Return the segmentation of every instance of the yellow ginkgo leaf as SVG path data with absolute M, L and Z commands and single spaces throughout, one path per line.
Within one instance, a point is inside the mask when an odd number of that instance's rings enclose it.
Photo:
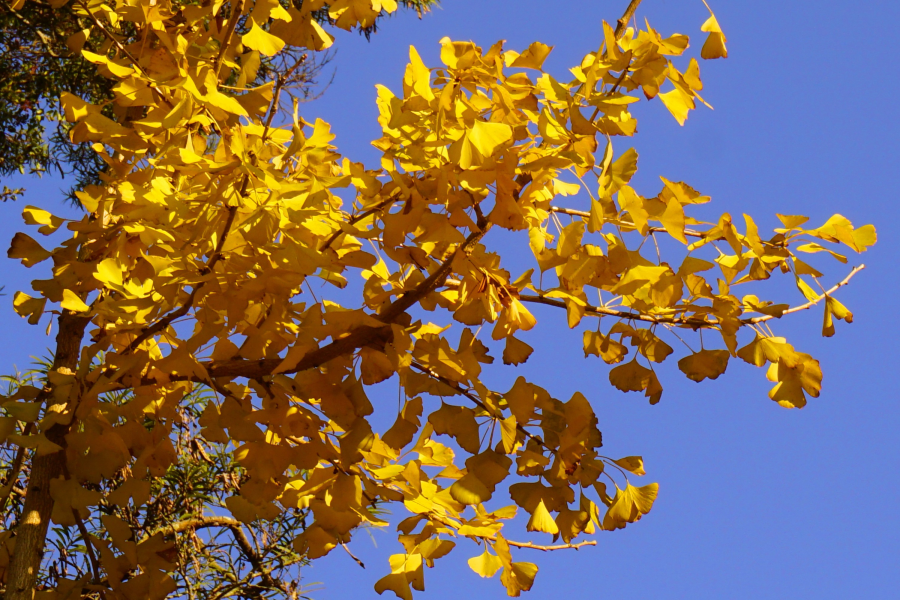
M 645 236 L 649 232 L 648 227 L 648 221 L 649 215 L 644 205 L 644 199 L 639 195 L 629 185 L 623 185 L 618 194 L 619 203 L 623 211 L 628 213 L 638 232 Z
M 585 356 L 592 354 L 600 357 L 608 364 L 616 364 L 622 361 L 628 353 L 628 348 L 623 344 L 599 332 L 591 331 L 585 331 L 583 335 L 583 345 Z
M 280 52 L 285 44 L 284 40 L 271 34 L 260 27 L 254 22 L 252 25 L 251 30 L 242 36 L 242 42 L 248 48 L 258 51 L 267 56 L 274 56 Z
M 43 225 L 38 230 L 41 234 L 48 235 L 56 231 L 65 221 L 65 219 L 53 215 L 47 211 L 33 206 L 27 206 L 23 211 L 23 216 L 27 225 Z
M 74 312 L 86 312 L 90 310 L 90 307 L 77 295 L 72 290 L 64 289 L 62 294 L 63 298 L 60 304 L 63 309 L 70 310 Z
M 609 379 L 613 386 L 620 390 L 625 392 L 632 391 L 644 391 L 650 383 L 651 370 L 646 368 L 639 364 L 635 359 L 611 370 L 609 374 Z
M 31 237 L 23 233 L 19 232 L 13 238 L 7 254 L 10 259 L 20 259 L 23 265 L 27 267 L 31 267 L 50 257 L 51 253 L 45 249 Z
M 781 356 L 770 365 L 766 375 L 769 380 L 777 384 L 769 391 L 769 397 L 783 406 L 789 408 L 801 408 L 806 405 L 806 393 L 815 398 L 819 396 L 821 388 L 822 374 L 820 363 L 808 354 L 792 351 Z
M 7 438 L 8 441 L 23 448 L 35 449 L 38 456 L 42 456 L 63 450 L 63 448 L 55 443 L 50 441 L 44 433 L 28 435 L 14 434 L 9 434 Z
M 851 323 L 853 322 L 853 314 L 841 303 L 831 296 L 826 296 L 824 321 L 823 330 L 823 336 L 828 337 L 833 336 L 835 331 L 833 321 L 833 317 Z
M 493 492 L 479 479 L 474 475 L 470 473 L 457 480 L 450 488 L 450 495 L 457 501 L 464 505 L 474 505 L 483 503 L 490 499 Z
M 497 556 L 490 553 L 486 545 L 484 552 L 477 556 L 471 558 L 467 561 L 470 568 L 482 578 L 489 578 L 494 576 L 498 570 L 502 569 L 502 560 Z
M 633 523 L 641 519 L 643 515 L 649 513 L 658 494 L 659 485 L 655 483 L 638 488 L 627 484 L 624 490 L 616 488 L 616 494 L 603 520 L 602 527 L 606 530 L 613 530 L 623 528 L 629 523 Z
M 307 556 L 311 559 L 319 558 L 328 554 L 339 543 L 336 537 L 317 524 L 313 524 L 294 540 L 293 546 L 296 551 Z
M 531 516 L 525 528 L 529 531 L 539 531 L 555 535 L 559 533 L 558 526 L 544 504 L 542 499 L 538 504 Z
M 396 0 L 337 0 L 329 3 L 329 15 L 334 21 L 336 26 L 348 30 L 354 27 L 366 28 L 371 27 L 382 10 L 388 13 L 396 11 L 398 6 Z
M 719 25 L 715 16 L 711 15 L 701 27 L 701 31 L 710 33 L 709 34 L 701 50 L 701 58 L 707 59 L 727 58 L 726 38 Z
M 537 42 L 534 42 L 521 54 L 516 57 L 508 66 L 515 68 L 527 68 L 531 69 L 542 70 L 543 63 L 554 47 Z
M 430 83 L 431 72 L 425 65 L 422 60 L 415 47 L 411 45 L 409 49 L 409 53 L 410 61 L 407 67 L 404 83 L 416 93 L 420 97 L 429 102 L 434 100 L 435 96 Z
M 506 587 L 509 596 L 519 596 L 522 591 L 529 591 L 533 585 L 535 577 L 539 569 L 536 564 L 525 562 L 514 562 L 508 567 L 504 569 L 501 575 L 501 581 Z
M 334 37 L 324 30 L 320 24 L 313 18 L 311 14 L 306 12 L 302 14 L 296 9 L 292 7 L 287 10 L 290 20 L 281 20 L 273 22 L 270 28 L 270 33 L 281 39 L 287 44 L 297 47 L 319 51 L 327 49 L 333 45 Z
M 699 382 L 705 379 L 716 379 L 726 370 L 730 356 L 727 350 L 707 350 L 705 349 L 685 357 L 678 361 L 678 366 L 681 371 L 686 374 L 688 378 L 694 381 Z
M 94 274 L 94 278 L 108 286 L 113 287 L 121 287 L 123 284 L 123 275 L 122 268 L 117 259 L 113 258 L 109 258 L 100 262 L 97 266 L 97 270 Z
M 508 125 L 501 123 L 492 123 L 476 120 L 471 129 L 467 130 L 465 135 L 458 143 L 459 163 L 462 168 L 466 169 L 481 165 L 487 157 L 491 157 L 497 148 L 511 139 L 512 131 Z
M 13 304 L 16 313 L 23 317 L 28 317 L 29 324 L 37 324 L 43 312 L 47 299 L 45 298 L 34 298 L 18 290 L 14 295 Z
M 480 433 L 478 424 L 473 410 L 467 407 L 460 407 L 442 403 L 441 408 L 431 414 L 428 418 L 428 422 L 432 424 L 435 433 L 443 435 L 452 435 L 461 447 L 471 453 L 478 453 L 480 445 Z
M 38 402 L 30 402 L 9 401 L 2 403 L 2 408 L 10 415 L 20 421 L 31 422 L 37 421 L 41 410 L 42 404 Z
M 643 459 L 639 456 L 631 456 L 612 461 L 616 464 L 626 470 L 640 476 L 646 475 L 643 464 Z
M 666 203 L 666 208 L 663 214 L 659 219 L 660 222 L 669 234 L 674 238 L 686 245 L 688 243 L 684 233 L 685 227 L 685 214 L 681 204 L 676 198 L 672 198 Z
M 533 348 L 526 343 L 519 340 L 510 334 L 506 339 L 506 345 L 502 357 L 504 364 L 518 365 L 526 362 L 533 352 Z
M 798 275 L 796 278 L 796 283 L 799 289 L 807 300 L 811 302 L 817 302 L 821 297 L 803 278 Z
M 688 117 L 688 112 L 696 107 L 693 97 L 679 87 L 668 92 L 659 94 L 659 98 L 679 123 L 680 125 L 684 125 L 684 123 Z
M 82 49 L 81 54 L 86 60 L 95 64 L 101 65 L 108 69 L 109 73 L 121 79 L 131 76 L 135 72 L 132 68 L 112 60 L 105 56 L 101 55 Z
M 607 175 L 600 178 L 601 186 L 606 188 L 606 192 L 601 194 L 603 196 L 610 196 L 629 183 L 637 170 L 638 153 L 634 148 L 630 148 L 621 155 L 611 164 Z
M 514 414 L 500 421 L 501 439 L 504 450 L 508 454 L 513 454 L 518 446 L 517 440 L 518 436 L 517 422 Z

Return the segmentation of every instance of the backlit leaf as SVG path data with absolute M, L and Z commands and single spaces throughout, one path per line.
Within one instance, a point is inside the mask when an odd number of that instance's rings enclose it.
M 243 35 L 242 39 L 245 46 L 267 56 L 275 56 L 284 46 L 284 41 L 264 30 L 254 22 L 251 27 L 250 31 Z
M 729 353 L 724 350 L 703 350 L 685 357 L 678 361 L 678 368 L 690 379 L 697 382 L 703 381 L 705 379 L 717 379 L 720 375 L 724 373 L 727 367 L 729 358 Z
M 502 569 L 502 563 L 499 557 L 490 553 L 487 545 L 483 553 L 468 560 L 468 564 L 473 571 L 483 578 L 489 578 L 494 576 L 498 570 Z

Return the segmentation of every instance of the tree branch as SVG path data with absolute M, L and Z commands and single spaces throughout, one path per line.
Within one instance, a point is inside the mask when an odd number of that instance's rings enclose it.
M 215 59 L 214 66 L 216 77 L 218 77 L 223 59 L 229 47 L 238 22 L 243 13 L 244 0 L 237 0 L 232 7 L 232 14 L 226 25 L 226 31 L 221 44 L 219 53 Z
M 585 313 L 595 316 L 611 316 L 622 319 L 634 320 L 656 324 L 668 324 L 684 326 L 695 328 L 712 328 L 719 325 L 719 320 L 712 318 L 708 320 L 698 317 L 673 317 L 648 315 L 596 306 L 585 305 Z M 866 268 L 864 264 L 855 268 L 840 282 L 813 301 L 787 309 L 780 316 L 768 315 L 741 319 L 740 323 L 744 325 L 751 325 L 767 321 L 814 307 L 826 297 L 832 295 L 842 287 L 846 286 L 855 275 Z M 524 294 L 517 297 L 519 301 L 541 304 L 566 309 L 565 301 L 537 295 Z M 459 282 L 454 281 L 449 284 L 459 285 Z
M 484 404 L 483 401 L 459 384 L 436 373 L 427 367 L 413 360 L 411 366 L 436 380 L 453 389 L 490 414 L 493 412 Z M 553 451 L 540 437 L 533 434 L 526 430 L 523 425 L 517 422 L 516 429 L 525 435 L 525 437 L 534 441 L 547 450 Z
M 15 485 L 23 463 L 26 450 L 25 446 L 20 446 L 17 451 L 12 464 L 8 472 L 9 473 L 6 487 L 10 489 L 5 493 L 0 501 L 0 514 L 5 514 L 6 505 L 12 492 L 17 491 Z M 23 435 L 28 436 L 32 433 L 34 426 L 34 422 L 29 422 L 23 431 Z
M 5 600 L 31 600 L 39 572 L 51 514 L 54 502 L 50 492 L 50 480 L 60 477 L 65 466 L 65 452 L 59 451 L 52 453 L 33 457 L 25 500 L 19 524 L 16 530 L 16 547 L 7 570 Z M 77 370 L 82 340 L 89 318 L 64 310 L 59 319 L 59 331 L 56 338 L 56 350 L 51 370 L 73 375 Z M 65 401 L 54 403 L 53 397 L 54 385 L 48 381 L 37 397 L 36 402 L 48 402 L 45 412 L 63 412 L 66 408 Z M 56 423 L 44 432 L 48 440 L 62 447 L 66 445 L 65 436 L 69 428 L 68 424 Z
M 609 316 L 621 319 L 639 321 L 654 324 L 662 324 L 675 325 L 697 329 L 710 329 L 719 326 L 719 321 L 713 317 L 708 320 L 698 317 L 680 317 L 656 316 L 589 305 L 585 305 L 585 314 L 598 317 Z M 566 303 L 562 300 L 533 295 L 521 295 L 517 298 L 522 302 L 541 304 L 566 309 Z M 741 319 L 741 323 L 747 325 L 767 321 L 776 317 L 769 315 L 758 317 Z M 821 299 L 801 306 L 786 310 L 782 315 L 810 308 Z
M 122 54 L 131 61 L 133 68 L 140 71 L 147 79 L 153 81 L 145 69 L 134 55 L 130 53 L 128 49 L 122 44 L 120 40 L 101 23 L 91 11 L 86 2 L 82 0 L 78 4 L 83 9 L 90 20 L 103 34 L 108 39 L 109 39 Z M 154 85 L 152 88 L 162 95 L 161 90 Z
M 368 216 L 383 209 L 394 202 L 397 198 L 390 197 L 375 206 L 362 212 L 357 215 L 349 217 L 347 222 L 349 225 L 353 225 Z M 321 252 L 330 247 L 341 235 L 345 233 L 342 229 L 338 229 L 327 239 L 319 249 L 320 253 Z
M 346 544 L 342 542 L 341 545 L 346 552 L 361 568 L 365 569 L 365 566 L 363 562 L 351 552 L 349 548 Z
M 639 5 L 641 4 L 642 0 L 631 0 L 631 1 L 623 15 L 617 22 L 617 26 L 615 32 L 615 36 L 618 40 L 624 33 L 628 23 L 630 21 Z
M 131 341 L 122 354 L 128 354 L 132 352 L 143 342 L 165 329 L 172 323 L 187 314 L 193 306 L 196 297 L 200 290 L 206 285 L 207 281 L 201 281 L 196 284 L 183 305 L 177 309 L 141 331 L 135 339 Z M 230 206 L 224 227 L 213 252 L 204 266 L 200 269 L 201 275 L 211 274 L 216 265 L 223 257 L 222 251 L 235 220 L 238 206 Z M 278 78 L 270 104 L 262 138 L 264 143 L 269 133 L 272 120 L 277 109 L 281 92 L 287 79 L 293 71 L 301 65 L 303 61 L 297 61 L 297 63 L 283 75 Z M 244 175 L 238 195 L 242 199 L 249 184 L 249 175 Z
M 430 276 L 413 290 L 402 295 L 381 314 L 376 317 L 387 323 L 391 322 L 428 294 L 444 284 L 452 269 L 453 262 L 458 255 L 463 254 L 468 255 L 472 249 L 484 236 L 492 226 L 488 224 L 481 229 L 472 232 L 460 246 Z
M 320 366 L 338 357 L 378 341 L 386 343 L 391 339 L 393 334 L 389 324 L 382 327 L 362 326 L 325 346 L 309 352 L 293 367 L 279 372 L 286 374 L 292 374 Z M 282 357 L 252 361 L 243 359 L 200 362 L 211 378 L 231 378 L 242 377 L 257 379 L 272 375 L 283 361 Z M 697 329 L 710 329 L 720 326 L 716 318 L 660 316 L 650 315 L 586 304 L 585 313 L 595 317 L 611 316 L 616 318 L 650 323 L 675 325 Z M 565 301 L 538 295 L 520 294 L 517 299 L 522 302 L 541 304 L 566 309 Z M 437 286 L 437 278 L 432 277 L 421 284 L 409 294 L 409 306 Z M 208 380 L 192 375 L 173 375 L 168 377 L 168 382 L 192 381 L 209 385 Z M 827 291 L 825 295 L 830 295 L 847 284 L 854 275 L 866 267 L 860 264 L 844 280 Z M 739 321 L 744 325 L 751 325 L 780 317 L 765 315 L 760 317 L 744 318 Z M 787 310 L 781 316 L 811 308 L 821 301 L 823 296 L 816 300 Z M 444 284 L 457 287 L 460 282 L 453 280 L 447 281 L 443 266 L 435 274 L 443 273 Z M 140 385 L 154 385 L 162 382 L 152 377 L 141 379 Z M 107 390 L 127 389 L 133 386 L 123 384 Z M 454 382 L 441 380 L 453 388 Z M 480 402 L 477 397 L 471 396 L 472 401 Z M 383 321 L 383 315 L 375 315 Z M 399 304 L 399 299 L 392 306 Z
M 669 324 L 686 326 L 694 328 L 711 328 L 719 325 L 717 320 L 707 320 L 697 317 L 687 317 L 657 316 L 614 309 L 599 306 L 585 305 L 585 313 L 594 316 L 611 316 L 622 319 L 639 321 L 657 324 Z M 541 304 L 566 309 L 565 301 L 537 295 L 524 294 L 518 296 L 518 301 Z
M 518 542 L 510 540 L 506 540 L 509 546 L 521 548 L 532 549 L 542 551 L 551 551 L 569 549 L 579 550 L 580 548 L 588 546 L 596 546 L 597 544 L 596 540 L 591 540 L 580 542 L 576 544 L 544 545 L 537 545 L 530 542 Z M 493 541 L 497 538 L 487 538 Z
M 320 366 L 338 357 L 352 352 L 357 349 L 379 341 L 385 343 L 391 339 L 393 334 L 390 325 L 393 321 L 426 295 L 443 285 L 452 270 L 453 261 L 460 253 L 467 254 L 486 233 L 489 228 L 473 232 L 429 277 L 414 289 L 405 293 L 380 314 L 372 316 L 386 324 L 382 327 L 362 326 L 320 348 L 310 351 L 293 367 L 278 372 L 285 374 L 292 374 Z M 244 377 L 251 379 L 259 379 L 274 374 L 283 361 L 281 357 L 257 360 L 235 359 L 220 361 L 208 361 L 199 363 L 211 378 L 223 377 L 227 378 Z M 176 375 L 167 376 L 169 382 L 186 381 L 208 384 L 209 380 L 192 375 Z M 161 380 L 154 377 L 147 377 L 141 380 L 140 385 L 152 385 L 161 383 Z M 121 384 L 107 389 L 107 391 L 131 388 L 131 385 Z
M 778 317 L 772 315 L 768 315 L 747 319 L 740 321 L 745 324 L 755 324 L 763 322 L 786 315 L 809 309 L 817 305 L 823 299 L 834 294 L 838 290 L 842 287 L 848 285 L 851 279 L 859 272 L 865 269 L 865 265 L 861 264 L 853 269 L 843 280 L 828 290 L 816 299 L 805 304 L 790 308 L 786 310 Z
M 590 218 L 590 212 L 556 206 L 551 206 L 549 209 L 550 212 L 557 213 L 586 218 Z M 695 230 L 685 229 L 684 231 L 685 237 L 704 238 L 704 234 Z M 662 227 L 648 227 L 649 232 L 667 233 L 666 229 Z M 607 221 L 609 224 L 618 225 L 634 226 L 634 223 L 627 223 L 616 221 Z
M 261 575 L 265 585 L 278 589 L 284 587 L 274 580 L 263 564 L 263 559 L 255 550 L 244 532 L 242 523 L 233 518 L 221 516 L 201 516 L 178 522 L 161 528 L 146 536 L 148 538 L 160 533 L 167 536 L 192 530 L 216 527 L 231 529 L 235 541 L 253 566 Z

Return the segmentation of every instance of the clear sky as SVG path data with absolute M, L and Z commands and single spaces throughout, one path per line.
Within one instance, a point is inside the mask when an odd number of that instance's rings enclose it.
M 876 223 L 880 243 L 845 267 L 822 260 L 829 283 L 839 281 L 855 263 L 868 265 L 838 297 L 856 314 L 852 326 L 839 322 L 835 338 L 820 338 L 822 311 L 808 311 L 776 326 L 799 349 L 820 358 L 825 375 L 823 394 L 802 410 L 784 410 L 769 400 L 764 372 L 733 360 L 725 376 L 697 385 L 669 366 L 662 403 L 650 407 L 641 395 L 620 393 L 608 385 L 606 365 L 583 357 L 579 338 L 567 333 L 557 313 L 536 311 L 541 331 L 526 339 L 537 351 L 523 367 L 531 379 L 565 400 L 577 389 L 589 396 L 600 419 L 608 455 L 643 454 L 649 475 L 643 479 L 660 482 L 660 495 L 652 512 L 639 523 L 614 533 L 600 532 L 596 548 L 530 556 L 522 549 L 516 559 L 538 561 L 541 570 L 529 599 L 633 594 L 660 599 L 894 598 L 900 585 L 900 458 L 897 374 L 898 222 L 896 172 L 898 74 L 895 29 L 900 20 L 900 2 L 888 1 L 709 0 L 728 38 L 729 59 L 701 63 L 705 97 L 716 109 L 693 111 L 682 129 L 658 101 L 639 110 L 640 132 L 633 142 L 641 157 L 634 186 L 647 195 L 657 192 L 659 175 L 687 182 L 712 197 L 714 210 L 753 214 L 762 229 L 777 226 L 774 213 L 803 214 L 820 223 L 837 211 L 857 224 Z M 444 0 L 443 7 L 419 21 L 409 14 L 387 20 L 370 42 L 355 34 L 338 34 L 335 79 L 321 100 L 303 106 L 303 117 L 331 121 L 339 152 L 374 165 L 376 152 L 367 144 L 378 135 L 374 83 L 399 90 L 410 44 L 415 44 L 427 65 L 437 65 L 440 37 L 474 41 L 485 48 L 500 38 L 519 51 L 537 39 L 556 47 L 544 68 L 566 80 L 566 69 L 599 44 L 601 19 L 616 20 L 626 0 L 573 0 L 553 3 L 534 0 Z M 388 571 L 387 556 L 400 548 L 392 532 L 358 533 L 351 548 L 368 566 L 364 571 L 339 550 L 304 572 L 305 584 L 324 583 L 314 598 L 374 598 L 373 583 Z M 465 543 L 427 572 L 425 599 L 502 598 L 506 593 L 497 580 L 480 580 L 464 563 L 479 549 Z M 698 28 L 708 15 L 700 0 L 645 0 L 636 16 L 664 33 L 689 33 L 696 49 L 703 38 Z M 26 367 L 29 355 L 44 353 L 51 340 L 12 313 L 10 294 L 2 298 L 5 341 L 0 347 L 1 365 Z M 59 207 L 58 180 L 21 180 L 30 190 L 21 204 Z M 32 274 L 10 261 L 4 267 L 6 290 L 25 289 Z M 23 225 L 14 216 L 21 207 L 5 206 L 0 232 L 7 240 Z M 793 285 L 779 287 L 784 302 L 803 303 Z M 511 381 L 517 374 L 508 367 L 497 381 Z M 617 154 L 631 144 L 618 138 Z

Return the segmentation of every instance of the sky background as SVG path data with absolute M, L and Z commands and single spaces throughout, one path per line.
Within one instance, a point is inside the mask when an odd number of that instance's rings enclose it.
M 852 326 L 839 321 L 835 338 L 821 338 L 821 309 L 799 314 L 774 327 L 798 348 L 820 359 L 825 376 L 822 395 L 802 410 L 786 410 L 768 400 L 764 371 L 735 360 L 717 381 L 693 384 L 668 365 L 661 404 L 650 406 L 640 394 L 623 394 L 611 388 L 603 362 L 584 359 L 579 334 L 566 332 L 562 315 L 538 310 L 539 328 L 524 339 L 537 350 L 520 371 L 564 401 L 577 389 L 589 396 L 598 414 L 608 456 L 644 455 L 648 476 L 634 483 L 660 482 L 660 495 L 651 513 L 635 526 L 597 535 L 598 547 L 545 554 L 520 549 L 515 556 L 541 566 L 530 599 L 637 594 L 650 598 L 891 598 L 900 586 L 900 459 L 897 372 L 898 225 L 896 167 L 898 73 L 894 30 L 900 19 L 900 2 L 836 2 L 714 0 L 711 4 L 728 38 L 729 59 L 701 63 L 705 98 L 716 108 L 693 111 L 682 129 L 657 100 L 640 107 L 638 137 L 613 140 L 617 155 L 633 143 L 641 157 L 633 185 L 646 196 L 658 192 L 660 175 L 687 182 L 713 198 L 712 210 L 752 214 L 763 232 L 777 226 L 774 213 L 804 214 L 818 225 L 837 211 L 858 225 L 876 223 L 880 243 L 845 266 L 817 257 L 811 261 L 834 283 L 862 261 L 868 267 L 837 295 L 856 315 Z M 340 153 L 375 166 L 377 153 L 368 143 L 379 136 L 374 84 L 381 83 L 399 91 L 410 43 L 416 46 L 428 66 L 438 65 L 440 37 L 473 41 L 485 48 L 500 38 L 519 51 L 536 39 L 556 47 L 544 67 L 560 80 L 569 80 L 567 69 L 600 44 L 601 20 L 615 21 L 628 3 L 624 0 L 575 0 L 559 3 L 531 0 L 444 0 L 442 7 L 420 21 L 408 14 L 385 20 L 370 42 L 355 34 L 338 34 L 334 80 L 322 99 L 301 107 L 307 121 L 319 116 L 332 123 Z M 312 596 L 326 600 L 374 597 L 373 583 L 388 571 L 387 556 L 400 550 L 393 531 L 357 534 L 351 549 L 368 565 L 364 571 L 339 549 L 303 572 L 305 584 L 324 583 Z M 9 261 L 4 266 L 1 365 L 27 368 L 30 355 L 45 354 L 51 340 L 12 313 L 11 293 L 41 274 Z M 465 541 L 426 574 L 425 600 L 506 597 L 498 577 L 482 581 L 464 563 L 481 550 Z M 700 0 L 645 0 L 636 14 L 663 33 L 691 34 L 695 54 L 705 36 L 698 30 L 708 14 Z M 8 240 L 23 225 L 16 215 L 25 203 L 58 209 L 63 182 L 22 178 L 4 184 L 24 184 L 29 191 L 19 205 L 3 206 L 0 236 Z M 795 305 L 804 302 L 792 285 L 778 285 L 779 299 Z M 496 375 L 497 389 L 507 389 L 519 372 L 503 366 Z M 566 205 L 584 209 L 586 200 L 577 196 Z M 382 400 L 393 408 L 393 393 Z

